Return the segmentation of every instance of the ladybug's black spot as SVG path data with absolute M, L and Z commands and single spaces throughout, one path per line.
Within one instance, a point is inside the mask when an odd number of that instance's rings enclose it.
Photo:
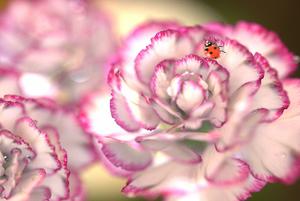
M 205 48 L 205 51 L 208 51 L 208 48 Z
M 217 49 L 217 47 L 214 47 L 214 49 Z
M 212 55 L 213 53 L 214 52 L 210 52 L 208 53 Z

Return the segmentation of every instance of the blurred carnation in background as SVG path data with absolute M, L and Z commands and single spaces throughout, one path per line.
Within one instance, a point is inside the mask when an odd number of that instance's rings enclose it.
M 89 119 L 89 131 L 95 133 L 122 131 L 111 120 L 110 115 L 108 90 L 106 84 L 107 62 L 114 51 L 125 37 L 139 24 L 149 20 L 174 20 L 186 25 L 192 25 L 215 21 L 235 22 L 241 19 L 256 21 L 277 32 L 292 50 L 299 55 L 299 42 L 296 25 L 292 24 L 299 16 L 295 2 L 289 1 L 276 3 L 272 1 L 251 1 L 251 3 L 235 1 L 197 1 L 165 0 L 161 1 L 133 0 L 87 0 L 90 6 L 82 8 L 66 7 L 54 0 L 36 1 L 40 8 L 31 12 L 26 11 L 26 6 L 20 4 L 21 9 L 15 10 L 10 10 L 12 16 L 10 16 L 2 22 L 3 32 L 0 32 L 0 52 L 6 56 L 1 59 L 0 65 L 7 67 L 13 66 L 17 70 L 22 68 L 22 73 L 17 73 L 17 81 L 21 86 L 21 88 L 16 87 L 20 94 L 24 94 L 33 97 L 48 97 L 57 100 L 59 104 L 66 108 L 73 108 L 80 102 L 86 110 L 90 110 Z M 141 198 L 125 198 L 120 191 L 126 180 L 110 175 L 101 163 L 97 162 L 83 171 L 81 174 L 88 201 L 100 201 L 145 200 Z M 300 200 L 299 183 L 291 187 L 275 184 L 269 186 L 261 192 L 254 196 L 250 200 L 296 201 Z M 9 8 L 10 1 L 0 0 L 2 9 Z M 25 55 L 20 54 L 23 48 L 27 48 L 32 45 L 32 51 Z M 56 24 L 57 27 L 48 26 L 47 22 Z M 50 35 L 42 35 L 45 29 Z M 49 59 L 51 54 L 50 60 L 43 58 L 45 53 Z M 36 46 L 37 39 L 42 46 Z M 32 66 L 42 67 L 34 70 Z M 15 30 L 21 34 L 14 35 Z M 68 47 L 62 51 L 61 46 Z M 27 84 L 31 90 L 26 91 Z M 86 146 L 92 146 L 86 141 Z M 11 51 L 19 48 L 18 52 Z M 101 76 L 101 79 L 92 78 Z M 47 14 L 49 7 L 51 12 Z M 7 87 L 12 86 L 8 82 Z M 16 26 L 11 26 L 12 22 Z M 31 87 L 35 87 L 34 92 Z
M 34 97 L 45 97 L 53 99 L 65 107 L 70 108 L 79 103 L 82 98 L 90 92 L 96 90 L 105 82 L 106 69 L 105 67 L 110 55 L 114 50 L 116 46 L 115 38 L 112 32 L 110 23 L 106 15 L 92 5 L 79 1 L 58 1 L 44 0 L 42 1 L 13 1 L 1 15 L 0 48 L 1 55 L 0 62 L 1 68 L 5 68 L 15 70 L 19 73 L 19 83 L 21 94 L 25 96 Z

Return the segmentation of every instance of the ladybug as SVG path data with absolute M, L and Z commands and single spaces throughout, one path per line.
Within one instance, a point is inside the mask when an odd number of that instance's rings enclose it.
M 225 52 L 223 51 L 219 48 L 223 46 L 219 46 L 215 43 L 210 41 L 206 41 L 204 50 L 206 56 L 212 59 L 218 59 L 220 56 L 221 52 Z

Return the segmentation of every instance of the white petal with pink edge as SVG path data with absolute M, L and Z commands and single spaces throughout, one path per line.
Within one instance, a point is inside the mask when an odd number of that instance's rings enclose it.
M 9 102 L 5 101 L 2 99 L 0 99 L 0 122 L 2 127 L 8 130 L 13 131 L 15 124 L 15 123 L 17 120 L 18 119 L 24 115 L 24 108 L 22 104 L 18 103 Z
M 69 197 L 69 182 L 67 178 L 69 173 L 65 165 L 65 167 L 63 168 L 62 168 L 55 173 L 55 174 L 47 176 L 40 185 L 46 188 L 48 188 L 51 193 L 51 200 L 58 201 L 66 199 Z
M 154 73 L 151 79 L 150 86 L 151 89 L 153 94 L 159 98 L 163 100 L 166 100 L 169 96 L 168 92 L 167 94 L 168 88 L 171 84 L 172 74 L 173 76 L 172 69 L 172 61 L 170 60 L 165 60 L 158 64 L 155 68 Z
M 46 132 L 52 145 L 54 146 L 55 150 L 56 153 L 61 164 L 61 169 L 56 172 L 56 173 L 46 177 L 43 181 L 41 185 L 46 188 L 51 192 L 51 200 L 63 200 L 68 198 L 69 196 L 70 189 L 69 188 L 69 178 L 70 172 L 67 166 L 67 152 L 62 147 L 59 140 L 59 135 L 55 129 L 50 127 L 46 128 L 43 128 L 43 131 Z
M 150 43 L 150 39 L 157 33 L 164 30 L 171 28 L 174 28 L 179 25 L 175 22 L 167 21 L 151 21 L 146 23 L 139 26 L 133 30 L 125 40 L 124 51 L 121 52 L 123 57 L 127 60 L 132 61 L 133 61 L 136 56 L 138 55 L 139 51 L 145 47 Z
M 251 102 L 250 106 L 249 111 L 256 109 L 259 109 L 264 108 L 269 110 L 269 114 L 266 117 L 266 121 L 272 121 L 278 118 L 288 106 L 289 104 L 289 99 L 287 94 L 284 90 L 282 86 L 282 84 L 277 75 L 277 73 L 273 68 L 269 66 L 268 61 L 263 57 L 260 54 L 256 53 L 254 57 L 257 62 L 262 66 L 265 72 L 265 75 L 257 92 L 254 96 L 252 101 Z
M 133 142 L 129 143 L 115 141 L 111 140 L 111 141 L 103 143 L 102 145 L 101 152 L 102 150 L 104 156 L 114 165 L 123 169 L 127 171 L 139 171 L 144 169 L 151 164 L 152 160 L 152 157 L 150 153 L 142 148 L 139 144 Z
M 31 199 L 30 195 L 32 191 L 36 188 L 45 177 L 46 172 L 42 169 L 38 169 L 23 173 L 22 178 L 12 192 L 12 196 L 8 199 L 14 201 L 26 200 Z
M 53 173 L 62 167 L 55 152 L 53 145 L 51 145 L 47 135 L 39 130 L 36 126 L 36 122 L 35 122 L 31 119 L 27 117 L 24 117 L 19 119 L 16 124 L 15 127 L 14 133 L 18 136 L 25 140 L 35 151 L 37 155 L 36 156 L 35 160 L 28 164 L 28 167 L 33 169 L 38 168 L 43 168 L 48 173 Z M 40 162 L 43 161 L 42 163 Z
M 154 69 L 157 64 L 164 60 L 174 58 L 179 58 L 192 52 L 192 46 L 191 42 L 188 37 L 185 36 L 181 33 L 177 31 L 173 30 L 167 30 L 157 33 L 151 40 L 151 45 L 147 46 L 146 49 L 142 50 L 138 55 L 135 61 L 135 68 L 139 79 L 142 83 L 149 84 L 151 78 L 154 72 Z
M 196 169 L 200 167 L 199 165 L 191 164 L 183 164 L 175 162 L 166 162 L 157 166 L 151 167 L 143 171 L 137 173 L 131 177 L 127 184 L 121 191 L 127 195 L 139 195 L 154 196 L 163 193 L 163 194 L 183 192 L 196 190 L 195 184 L 196 176 Z M 159 155 L 157 159 L 161 160 Z
M 110 104 L 111 112 L 112 116 L 118 124 L 119 125 L 126 130 L 131 132 L 139 130 L 139 129 L 141 126 L 135 119 L 128 105 L 128 103 L 126 99 L 122 95 L 118 93 L 112 92 L 112 96 Z
M 227 39 L 223 40 L 224 45 L 224 49 L 225 53 L 222 54 L 219 59 L 217 59 L 218 63 L 224 67 L 228 71 L 230 75 L 228 88 L 229 90 L 229 96 L 231 96 L 238 88 L 247 83 L 260 82 L 263 77 L 264 73 L 261 67 L 256 63 L 252 54 L 248 50 L 248 49 L 236 41 Z
M 242 182 L 248 178 L 250 172 L 247 164 L 240 160 L 232 157 L 227 157 L 229 156 L 225 153 L 221 153 L 217 151 L 214 147 L 215 146 L 211 146 L 206 148 L 205 152 L 203 154 L 203 173 L 206 180 L 212 185 L 226 186 L 227 185 L 234 185 Z

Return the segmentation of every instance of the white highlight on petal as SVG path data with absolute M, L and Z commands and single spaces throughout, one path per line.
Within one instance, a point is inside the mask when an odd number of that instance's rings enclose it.
M 106 95 L 108 96 L 102 96 L 96 97 L 91 108 L 91 109 L 88 110 L 88 115 L 91 121 L 91 131 L 95 132 L 96 133 L 102 133 L 100 134 L 104 136 L 113 133 L 117 133 L 124 132 L 122 128 L 118 126 L 114 120 L 111 116 L 110 107 L 110 96 Z
M 248 106 L 248 103 L 245 101 L 239 101 L 239 102 L 235 104 L 235 110 L 239 112 L 241 112 L 246 110 Z
M 154 158 L 153 163 L 154 168 L 155 166 L 159 166 L 163 164 L 168 162 L 170 159 L 170 157 L 166 154 L 162 152 L 156 152 L 153 158 Z
M 51 82 L 51 80 L 45 76 L 33 73 L 25 73 L 25 74 L 21 76 L 20 80 L 22 88 L 24 92 L 27 96 L 35 97 L 42 96 L 47 96 L 45 97 L 53 96 L 53 94 L 56 94 L 56 90 Z

